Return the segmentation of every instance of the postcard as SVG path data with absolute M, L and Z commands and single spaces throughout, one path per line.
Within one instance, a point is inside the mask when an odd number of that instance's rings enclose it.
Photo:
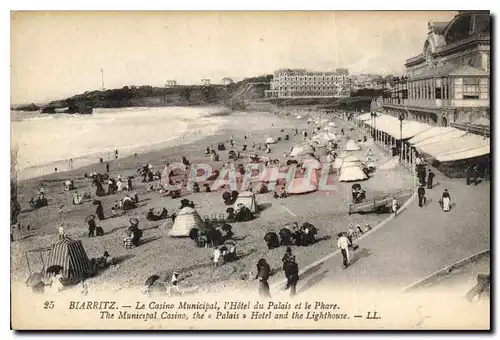
M 20 330 L 490 330 L 490 203 L 491 179 L 490 146 L 490 11 L 449 11 L 95 11 L 11 11 L 11 328 Z

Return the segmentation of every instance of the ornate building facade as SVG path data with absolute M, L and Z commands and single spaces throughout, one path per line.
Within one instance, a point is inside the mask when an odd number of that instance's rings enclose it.
M 304 69 L 279 69 L 274 72 L 274 77 L 270 84 L 270 89 L 265 92 L 266 98 L 296 98 L 319 97 L 350 97 L 350 80 L 347 69 L 338 69 L 334 71 L 327 72 L 311 71 Z
M 488 11 L 461 11 L 449 22 L 428 22 L 428 35 L 423 45 L 423 53 L 405 60 L 406 76 L 399 78 L 393 86 L 385 94 L 382 103 L 383 110 L 389 114 L 423 122 L 436 126 L 454 126 L 458 128 L 472 130 L 484 130 L 489 127 L 490 115 L 490 15 Z

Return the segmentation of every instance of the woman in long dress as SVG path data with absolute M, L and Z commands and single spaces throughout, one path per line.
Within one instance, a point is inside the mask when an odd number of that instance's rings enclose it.
M 443 194 L 442 197 L 442 207 L 443 211 L 447 212 L 450 211 L 450 206 L 451 198 L 449 194 L 447 189 L 445 189 Z

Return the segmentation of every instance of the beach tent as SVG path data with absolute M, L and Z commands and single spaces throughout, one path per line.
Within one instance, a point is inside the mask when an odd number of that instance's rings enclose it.
M 301 144 L 303 145 L 297 145 L 293 147 L 291 152 L 290 155 L 292 157 L 304 155 L 309 153 L 313 153 L 314 151 L 311 146 L 306 144 Z
M 256 213 L 260 211 L 259 210 L 254 193 L 249 191 L 240 192 L 234 204 L 234 208 L 236 209 L 239 204 L 242 204 L 248 208 L 252 213 Z
M 337 125 L 333 122 L 331 120 L 328 124 L 329 127 L 334 127 Z
M 265 144 L 272 144 L 277 143 L 277 140 L 272 137 L 269 136 L 269 138 L 268 136 L 265 140 Z
M 322 167 L 321 162 L 315 158 L 311 157 L 311 158 L 304 159 L 302 163 L 302 168 L 306 168 L 304 169 L 311 168 L 316 170 L 320 170 Z
M 63 277 L 67 279 L 80 279 L 85 278 L 91 275 L 92 271 L 88 257 L 81 241 L 79 240 L 73 240 L 67 237 L 66 237 L 51 246 L 48 258 L 47 268 L 56 265 L 63 267 Z
M 325 132 L 321 132 L 311 138 L 311 141 L 316 142 L 314 143 L 321 144 L 328 143 L 329 141 L 333 141 L 337 138 L 335 134 L 333 133 Z
M 296 195 L 310 193 L 318 190 L 318 179 L 316 171 L 307 171 L 311 173 L 309 177 L 299 177 L 293 178 L 290 184 L 287 188 L 288 194 L 292 195 Z
M 351 156 L 348 156 L 343 159 L 343 162 L 344 164 L 349 163 L 360 163 L 361 161 L 358 157 L 354 155 L 349 155 Z
M 204 228 L 202 220 L 196 210 L 190 207 L 184 207 L 178 212 L 174 223 L 172 229 L 168 233 L 169 236 L 174 237 L 188 237 L 190 230 L 194 228 L 200 229 Z M 161 226 L 164 227 L 164 225 Z
M 348 140 L 345 146 L 345 150 L 348 151 L 357 151 L 361 150 L 361 147 L 353 140 Z
M 296 116 L 296 119 L 300 119 L 304 118 L 300 115 Z
M 340 182 L 344 182 L 357 181 L 366 180 L 368 177 L 360 166 L 351 166 L 349 165 L 354 165 L 354 163 L 349 164 L 343 163 L 343 164 L 340 170 L 340 175 L 339 180 Z

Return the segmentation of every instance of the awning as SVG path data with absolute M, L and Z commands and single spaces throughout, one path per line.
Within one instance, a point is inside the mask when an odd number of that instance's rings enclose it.
M 460 138 L 466 135 L 467 133 L 468 132 L 461 130 L 455 129 L 445 133 L 444 133 L 440 135 L 427 138 L 422 141 L 417 143 L 414 145 L 417 149 L 426 145 L 434 144 L 439 143 L 450 143 L 455 139 Z
M 450 160 L 459 159 L 464 159 L 463 157 L 471 153 L 467 152 L 477 149 L 481 149 L 482 155 L 487 154 L 484 150 L 489 150 L 490 143 L 490 139 L 480 136 L 472 134 L 466 134 L 461 137 L 457 138 L 443 140 L 440 142 L 422 145 L 417 145 L 416 148 L 421 152 L 429 155 L 438 160 L 439 160 L 439 156 L 449 156 L 443 159 L 450 158 Z M 460 158 L 455 158 L 459 156 L 450 156 L 453 154 L 459 154 L 464 153 Z M 473 154 L 473 156 L 465 157 L 468 158 L 478 156 Z
M 371 113 L 364 113 L 366 114 L 362 114 L 356 117 L 355 118 L 355 119 L 360 121 L 369 120 L 371 119 Z
M 422 132 L 431 128 L 430 125 L 414 121 L 407 120 L 403 120 L 402 129 L 400 127 L 400 123 L 399 119 L 393 116 L 386 115 L 382 115 L 376 118 L 374 125 L 372 121 L 367 122 L 365 123 L 371 126 L 375 126 L 376 130 L 382 131 L 388 134 L 397 139 L 401 138 L 406 139 L 411 138 Z
M 420 133 L 415 136 L 408 141 L 411 144 L 417 144 L 426 140 L 430 138 L 442 135 L 457 129 L 450 127 L 431 127 L 431 128 Z
M 482 156 L 486 155 L 490 153 L 490 147 L 489 145 L 485 145 L 478 148 L 471 149 L 453 153 L 445 154 L 437 156 L 436 159 L 437 160 L 441 162 L 453 161 L 465 159 Z

